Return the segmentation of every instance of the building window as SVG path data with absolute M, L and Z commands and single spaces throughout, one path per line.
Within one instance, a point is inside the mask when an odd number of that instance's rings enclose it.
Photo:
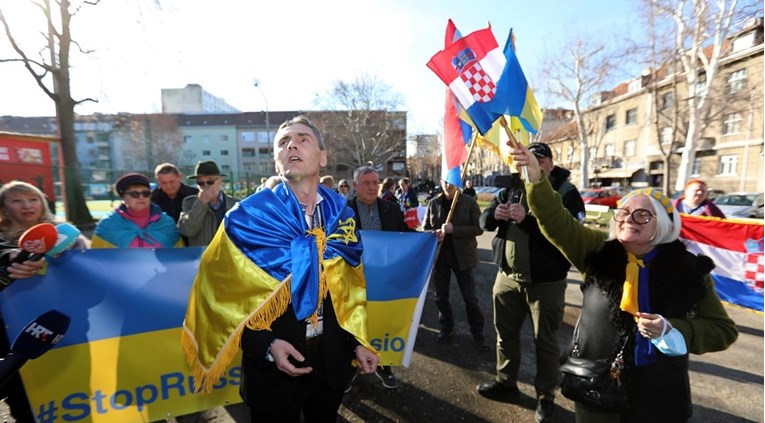
M 624 148 L 624 156 L 628 157 L 633 156 L 635 155 L 636 145 L 636 140 L 627 140 L 629 141 L 625 141 Z
M 672 143 L 673 139 L 673 131 L 671 127 L 665 127 L 661 129 L 660 141 L 662 145 L 668 145 Z
M 746 86 L 747 79 L 746 78 L 747 74 L 745 69 L 741 69 L 736 71 L 729 74 L 727 82 L 728 86 L 728 90 L 729 94 L 734 94 L 739 92 L 743 90 Z
M 255 155 L 255 149 L 253 148 L 243 148 L 241 151 L 242 158 L 243 157 L 254 157 Z
M 262 156 L 268 156 L 270 153 L 270 149 L 268 148 L 259 148 L 258 150 L 258 154 Z
M 718 175 L 736 175 L 736 169 L 737 165 L 738 157 L 737 155 L 723 155 L 719 157 Z
M 691 171 L 691 176 L 699 176 L 701 172 L 701 159 L 700 157 L 696 157 L 692 166 Z
M 661 98 L 661 110 L 665 110 L 673 108 L 675 104 L 675 93 L 673 92 L 669 92 L 664 94 L 663 94 Z
M 637 108 L 635 108 L 627 110 L 625 117 L 625 124 L 627 125 L 636 124 L 637 122 Z
M 628 93 L 632 93 L 637 91 L 641 89 L 642 87 L 642 78 L 638 78 L 628 83 Z
M 725 115 L 725 118 L 723 126 L 723 132 L 725 135 L 736 134 L 740 133 L 741 129 L 741 124 L 743 120 L 741 114 L 737 112 Z
M 228 165 L 222 165 L 221 167 L 222 171 L 229 172 L 230 172 L 230 166 Z
M 202 156 L 210 156 L 211 154 L 210 150 L 203 150 L 202 152 Z
M 615 154 L 615 148 L 613 144 L 606 144 L 604 147 L 605 155 L 607 157 L 616 155 Z
M 746 49 L 752 47 L 755 43 L 755 30 L 743 36 L 738 38 L 733 41 L 733 52 L 738 52 Z
M 224 134 L 223 133 L 220 137 L 220 141 L 227 141 L 229 140 L 229 136 Z
M 694 88 L 694 93 L 696 97 L 701 97 L 705 95 L 706 95 L 708 87 L 707 88 L 706 76 L 704 75 L 699 77 L 698 78 L 696 84 Z
M 270 134 L 272 131 L 270 130 L 268 131 L 261 131 L 257 132 L 257 140 L 259 144 L 269 144 L 273 141 Z
M 574 148 L 571 146 L 570 145 L 567 149 L 567 155 L 566 155 L 568 163 L 573 163 L 574 161 Z
M 616 125 L 616 116 L 613 114 L 611 114 L 606 117 L 605 130 L 608 131 L 614 129 Z
M 240 136 L 242 142 L 254 142 L 255 140 L 255 132 L 249 131 L 245 132 L 242 132 Z
M 221 150 L 220 153 L 221 156 L 227 156 L 229 155 L 229 151 L 227 150 Z
M 184 143 L 187 144 L 191 142 L 192 140 L 192 136 L 188 135 L 185 135 L 184 138 Z
M 590 159 L 595 159 L 597 156 L 597 147 L 590 147 L 589 149 L 589 153 Z
M 207 144 L 211 143 L 210 142 L 210 136 L 208 135 L 202 135 L 202 143 Z

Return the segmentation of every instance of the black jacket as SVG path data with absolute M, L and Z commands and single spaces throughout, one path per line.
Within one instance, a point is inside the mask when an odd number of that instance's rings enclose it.
M 497 221 L 494 217 L 494 211 L 499 204 L 507 202 L 511 192 L 518 188 L 505 188 L 482 213 L 480 219 L 481 228 L 489 232 L 497 229 L 497 234 L 492 241 L 494 260 L 499 269 L 515 280 L 522 283 L 559 281 L 566 278 L 570 264 L 557 248 L 547 240 L 541 232 L 536 219 L 532 214 L 528 214 L 520 224 L 515 224 L 508 221 Z M 568 170 L 555 166 L 549 177 L 553 187 L 562 197 L 563 204 L 573 216 L 583 220 L 585 211 L 584 204 L 578 191 L 568 180 L 570 174 Z M 524 196 L 521 204 L 528 210 Z M 513 258 L 508 262 L 508 256 Z
M 199 191 L 198 189 L 181 183 L 180 188 L 175 198 L 171 199 L 161 188 L 157 188 L 152 192 L 151 199 L 156 204 L 177 223 L 181 214 L 183 200 L 188 196 L 197 195 Z
M 381 223 L 381 227 L 383 231 L 390 231 L 409 232 L 414 230 L 409 228 L 404 221 L 403 216 L 397 203 L 394 203 L 390 201 L 384 201 L 379 198 L 376 201 L 378 207 Z M 357 204 L 357 196 L 347 201 L 347 206 L 354 210 L 359 231 L 366 228 L 362 227 Z

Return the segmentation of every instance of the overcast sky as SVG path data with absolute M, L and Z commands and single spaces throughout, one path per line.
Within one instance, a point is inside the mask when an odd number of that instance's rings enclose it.
M 501 47 L 511 27 L 515 31 L 518 56 L 532 86 L 540 78 L 539 69 L 543 58 L 560 47 L 568 35 L 582 32 L 593 36 L 640 31 L 634 2 L 593 0 L 523 0 L 420 1 L 400 0 L 249 1 L 245 0 L 161 0 L 162 10 L 155 8 L 153 0 L 104 1 L 96 7 L 86 7 L 74 18 L 71 30 L 83 49 L 95 51 L 86 58 L 78 54 L 73 56 L 72 83 L 75 100 L 92 96 L 100 101 L 76 107 L 78 114 L 127 112 L 138 113 L 161 111 L 160 90 L 195 83 L 243 111 L 264 111 L 267 103 L 251 81 L 258 78 L 270 111 L 312 109 L 314 94 L 325 92 L 335 79 L 349 81 L 363 72 L 376 76 L 405 97 L 410 134 L 441 132 L 445 85 L 426 67 L 426 62 L 442 48 L 446 23 L 451 17 L 463 35 L 490 25 Z M 45 96 L 24 68 L 16 63 L 0 63 L 0 115 L 54 116 L 53 102 Z M 0 5 L 17 36 L 33 54 L 40 49 L 44 22 L 25 0 L 0 0 Z M 0 58 L 14 57 L 5 35 L 0 36 Z M 541 92 L 537 96 L 543 107 L 554 106 Z

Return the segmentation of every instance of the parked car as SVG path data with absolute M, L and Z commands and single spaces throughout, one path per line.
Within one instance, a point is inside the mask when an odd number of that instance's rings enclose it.
M 709 201 L 713 201 L 718 197 L 727 193 L 723 190 L 719 189 L 709 188 L 707 194 L 707 198 Z M 679 191 L 675 191 L 670 197 L 671 199 L 675 199 L 681 197 L 684 193 L 683 189 Z
M 763 193 L 749 192 L 734 192 L 717 197 L 714 202 L 727 217 L 748 218 L 763 218 L 763 211 L 764 197 Z
M 581 190 L 581 196 L 585 204 L 602 205 L 608 206 L 610 208 L 617 208 L 617 202 L 622 196 L 616 190 L 599 188 Z

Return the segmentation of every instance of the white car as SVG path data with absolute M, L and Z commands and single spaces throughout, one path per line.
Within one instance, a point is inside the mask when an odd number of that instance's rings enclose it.
M 726 217 L 733 218 L 763 218 L 763 211 L 764 197 L 763 193 L 749 192 L 735 192 L 722 195 L 718 197 L 714 200 L 715 205 L 724 213 Z

